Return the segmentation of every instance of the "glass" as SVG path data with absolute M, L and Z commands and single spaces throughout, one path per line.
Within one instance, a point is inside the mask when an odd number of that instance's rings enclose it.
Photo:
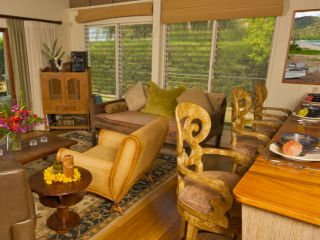
M 41 136 L 40 138 L 40 142 L 43 143 L 48 142 L 48 137 L 46 136 Z
M 29 141 L 29 145 L 32 146 L 36 146 L 37 144 L 37 140 L 35 139 L 30 139 Z
M 15 133 L 10 133 L 7 138 L 7 150 L 10 151 L 17 151 L 21 150 L 21 134 Z

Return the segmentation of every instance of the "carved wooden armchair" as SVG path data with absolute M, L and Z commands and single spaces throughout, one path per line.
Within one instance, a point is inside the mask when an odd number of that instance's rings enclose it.
M 291 111 L 287 109 L 283 108 L 271 107 L 264 107 L 263 105 L 267 97 L 267 89 L 264 82 L 259 81 L 255 81 L 255 88 L 254 109 L 254 119 L 259 120 L 264 120 L 269 119 L 278 120 L 282 122 L 286 120 L 287 118 L 291 113 Z
M 178 210 L 182 218 L 180 238 L 182 238 L 186 235 L 186 239 L 197 239 L 198 230 L 203 230 L 229 236 L 234 236 L 241 231 L 241 206 L 234 201 L 232 195 L 232 190 L 240 179 L 240 175 L 236 174 L 238 164 L 245 165 L 249 162 L 249 158 L 234 151 L 215 148 L 203 148 L 199 145 L 207 136 L 211 128 L 211 123 L 210 118 L 207 112 L 199 106 L 191 103 L 180 103 L 176 109 L 176 118 L 178 130 L 177 141 L 178 182 L 177 199 Z M 203 171 L 202 157 L 204 154 L 228 156 L 234 160 L 232 172 L 216 171 Z M 184 149 L 187 144 L 191 149 Z
M 253 120 L 253 117 L 250 117 L 250 112 L 252 104 L 252 99 L 248 92 L 243 88 L 232 88 L 232 133 L 231 148 L 247 155 L 251 158 L 251 162 L 253 162 L 258 152 L 263 150 L 280 125 L 280 121 Z M 250 167 L 251 163 L 250 165 L 246 167 Z

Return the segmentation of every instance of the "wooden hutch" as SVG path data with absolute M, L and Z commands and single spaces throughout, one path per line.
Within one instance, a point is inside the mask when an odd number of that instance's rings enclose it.
M 44 114 L 47 118 L 47 129 L 90 129 L 89 116 L 89 98 L 91 94 L 91 81 L 90 70 L 89 68 L 84 72 L 52 72 L 40 71 L 43 110 Z

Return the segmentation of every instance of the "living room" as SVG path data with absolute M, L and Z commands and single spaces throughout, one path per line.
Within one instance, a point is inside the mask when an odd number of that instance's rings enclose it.
M 320 92 L 318 78 L 308 79 L 300 76 L 298 80 L 287 77 L 286 72 L 289 65 L 293 35 L 296 12 L 317 12 L 320 8 L 320 0 L 228 1 L 224 3 L 201 0 L 198 5 L 191 1 L 171 0 L 58 0 L 54 1 L 46 0 L 3 0 L 1 4 L 0 19 L 0 30 L 4 48 L 10 42 L 10 49 L 4 49 L 6 69 L 1 74 L 1 90 L 1 105 L 14 99 L 22 99 L 28 108 L 38 116 L 56 122 L 51 127 L 56 136 L 65 134 L 70 139 L 62 144 L 59 139 L 35 137 L 39 146 L 46 143 L 48 148 L 55 144 L 78 151 L 93 147 L 92 142 L 98 133 L 90 130 L 89 121 L 96 124 L 94 128 L 128 134 L 139 129 L 146 124 L 145 114 L 141 118 L 131 111 L 127 114 L 116 116 L 107 123 L 103 118 L 95 119 L 99 107 L 104 111 L 108 108 L 121 108 L 120 98 L 139 82 L 152 88 L 153 84 L 161 90 L 183 86 L 188 90 L 199 87 L 208 99 L 209 108 L 216 104 L 218 97 L 209 94 L 216 93 L 223 93 L 225 97 L 209 115 L 213 119 L 215 142 L 224 132 L 220 145 L 223 149 L 230 147 L 232 112 L 232 87 L 246 87 L 253 92 L 255 82 L 264 82 L 268 93 L 264 105 L 294 111 L 306 94 Z M 158 151 L 169 164 L 154 171 L 160 172 L 170 168 L 170 174 L 155 175 L 157 190 L 152 194 L 148 194 L 154 187 L 136 195 L 130 192 L 130 197 L 120 196 L 130 203 L 122 208 L 112 204 L 116 211 L 109 214 L 95 208 L 85 218 L 86 224 L 73 228 L 72 233 L 44 230 L 46 219 L 54 211 L 41 205 L 40 195 L 36 205 L 41 211 L 36 213 L 42 228 L 38 225 L 37 239 L 179 239 L 181 219 L 176 206 L 176 198 L 177 180 L 171 174 L 177 144 L 176 129 L 171 128 L 175 121 L 173 114 L 167 136 L 163 142 L 170 147 Z M 51 74 L 49 59 L 42 53 L 45 44 L 52 50 L 55 39 L 57 49 L 61 46 L 60 53 L 65 52 L 58 67 L 66 68 L 57 73 L 72 71 L 72 52 L 85 52 L 87 64 L 90 70 L 84 72 L 90 80 L 86 86 L 88 98 L 83 105 L 87 110 L 79 111 L 80 101 L 74 105 L 77 110 L 68 111 L 79 117 L 70 119 L 61 112 L 54 114 L 46 109 L 54 105 L 53 101 L 45 102 L 43 97 L 46 93 L 40 83 L 46 74 Z M 6 39 L 6 35 L 13 35 L 18 25 L 10 21 L 16 19 L 24 23 L 24 34 L 27 42 L 23 44 Z M 199 239 L 231 239 L 214 234 L 199 232 Z M 91 196 L 81 201 L 80 212 L 90 200 L 94 204 L 103 203 Z M 114 106 L 101 105 L 96 107 L 91 101 L 116 101 Z M 87 122 L 79 128 L 71 125 L 82 120 L 83 115 Z M 306 71 L 305 66 L 299 67 L 299 71 L 304 73 L 317 68 L 312 65 Z M 41 132 L 46 129 L 44 123 L 33 129 Z M 259 36 L 254 34 L 257 29 L 245 27 L 256 26 L 261 31 Z M 72 103 L 66 103 L 63 108 L 69 109 L 73 107 Z M 170 180 L 161 185 L 163 175 Z M 141 185 L 152 185 L 147 178 Z M 120 125 L 122 119 L 133 124 Z M 305 225 L 318 224 L 311 221 L 306 221 Z M 16 55 L 8 62 L 9 53 Z M 96 98 L 89 97 L 89 93 L 97 94 Z M 105 218 L 103 214 L 112 216 L 112 220 Z M 21 158 L 29 162 L 28 155 Z M 108 226 L 99 224 L 110 221 Z M 69 125 L 65 129 L 58 124 Z M 27 169 L 38 168 L 34 164 Z M 80 146 L 71 141 L 80 141 Z M 11 239 L 25 239 L 18 236 Z M 77 129 L 82 129 L 76 133 L 71 133 Z M 90 230 L 89 224 L 96 226 Z M 19 50 L 25 54 L 22 58 Z M 114 135 L 115 140 L 121 135 Z M 23 63 L 24 57 L 28 61 Z M 217 162 L 213 166 L 220 166 Z M 63 117 L 57 118 L 60 113 Z M 281 239 L 276 237 L 268 239 Z

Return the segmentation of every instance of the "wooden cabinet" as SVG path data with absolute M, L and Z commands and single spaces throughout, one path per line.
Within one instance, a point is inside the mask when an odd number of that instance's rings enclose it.
M 91 93 L 91 81 L 90 72 L 89 70 L 85 72 L 40 72 L 43 110 L 48 119 L 48 128 L 54 128 L 58 129 L 62 128 L 87 129 L 89 128 L 89 97 Z

